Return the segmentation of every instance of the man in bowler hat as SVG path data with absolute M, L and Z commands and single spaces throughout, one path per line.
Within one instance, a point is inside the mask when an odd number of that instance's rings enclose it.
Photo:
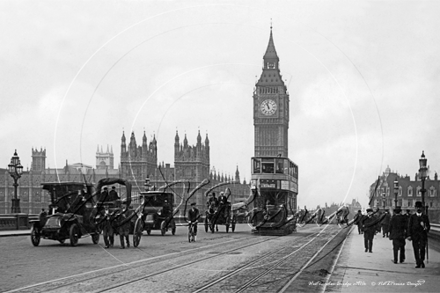
M 389 239 L 392 240 L 393 248 L 393 257 L 392 261 L 397 265 L 398 257 L 398 253 L 400 249 L 400 253 L 399 262 L 403 263 L 405 259 L 405 241 L 407 226 L 407 222 L 406 217 L 400 213 L 402 212 L 400 207 L 396 207 L 393 211 L 394 214 L 390 221 L 389 230 Z
M 373 209 L 369 208 L 365 211 L 367 211 L 367 215 L 362 219 L 362 229 L 364 233 L 364 238 L 365 252 L 369 252 L 372 253 L 373 240 L 376 230 L 377 224 L 379 221 L 373 215 Z
M 408 231 L 408 239 L 412 242 L 416 264 L 416 268 L 425 268 L 424 260 L 425 256 L 427 241 L 427 234 L 430 229 L 430 225 L 429 220 L 427 215 L 423 214 L 423 207 L 421 202 L 417 201 L 415 205 L 416 213 L 412 214 L 409 218 Z

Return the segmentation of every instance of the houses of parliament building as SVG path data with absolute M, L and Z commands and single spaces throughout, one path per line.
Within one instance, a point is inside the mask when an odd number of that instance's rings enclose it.
M 210 142 L 207 134 L 203 142 L 199 131 L 195 145 L 189 145 L 186 134 L 182 143 L 177 131 L 174 140 L 174 166 L 158 162 L 158 149 L 155 137 L 149 142 L 144 131 L 141 145 L 138 145 L 134 132 L 132 132 L 128 141 L 123 131 L 121 142 L 120 163 L 119 168 L 114 168 L 114 154 L 112 148 L 104 150 L 98 146 L 96 154 L 96 168 L 79 163 L 71 165 L 67 163 L 63 168 L 46 168 L 46 149 L 32 149 L 32 161 L 30 170 L 24 171 L 18 182 L 18 196 L 22 213 L 38 214 L 42 208 L 47 208 L 50 203 L 49 194 L 41 189 L 41 182 L 59 182 L 69 181 L 97 183 L 100 179 L 109 177 L 126 179 L 133 185 L 132 196 L 135 200 L 140 192 L 145 190 L 144 185 L 146 178 L 150 179 L 150 184 L 156 188 L 176 180 L 184 180 L 190 182 L 191 189 L 195 187 L 205 179 L 209 179 L 210 183 L 199 190 L 190 201 L 195 202 L 200 209 L 204 211 L 206 202 L 205 191 L 222 182 L 230 182 L 231 184 L 222 186 L 223 190 L 228 186 L 231 190 L 231 198 L 233 202 L 244 201 L 249 195 L 249 187 L 245 180 L 241 182 L 237 165 L 234 176 L 226 176 L 213 171 L 210 165 Z M 7 214 L 11 212 L 12 199 L 14 195 L 14 182 L 7 169 L 0 168 L 1 175 L 0 180 L 0 214 Z M 180 196 L 183 192 L 183 188 L 173 187 L 175 192 Z M 122 195 L 125 189 L 121 186 Z

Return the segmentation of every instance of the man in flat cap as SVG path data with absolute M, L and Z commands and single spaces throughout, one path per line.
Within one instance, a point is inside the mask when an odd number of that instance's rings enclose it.
M 196 239 L 197 231 L 197 226 L 198 220 L 200 216 L 199 210 L 196 207 L 196 203 L 194 202 L 192 203 L 191 204 L 191 208 L 188 212 L 188 221 L 194 224 L 194 239 Z
M 412 214 L 409 218 L 408 231 L 408 239 L 412 242 L 416 264 L 416 268 L 426 268 L 424 263 L 427 241 L 427 234 L 430 229 L 430 225 L 429 221 L 428 216 L 423 213 L 423 206 L 421 202 L 417 201 L 415 205 L 416 213 Z
M 397 265 L 398 257 L 398 253 L 400 249 L 400 255 L 399 259 L 400 263 L 403 263 L 405 259 L 405 242 L 407 226 L 407 221 L 405 216 L 401 214 L 401 209 L 398 205 L 393 211 L 394 214 L 390 221 L 389 230 L 389 239 L 392 240 L 393 248 L 393 257 L 392 261 Z
M 373 239 L 376 231 L 376 227 L 378 222 L 376 218 L 376 217 L 373 216 L 373 209 L 369 208 L 366 210 L 367 214 L 362 220 L 362 226 L 364 234 L 364 240 L 365 252 L 369 252 L 372 253 Z

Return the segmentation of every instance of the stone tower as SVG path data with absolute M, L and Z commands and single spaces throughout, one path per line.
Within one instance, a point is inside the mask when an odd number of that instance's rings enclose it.
M 126 144 L 126 140 L 124 131 L 121 140 L 121 174 L 123 178 L 129 178 L 137 180 L 143 180 L 148 177 L 151 177 L 158 165 L 157 162 L 157 142 L 154 135 L 152 139 L 148 145 L 145 131 L 142 140 L 142 145 L 138 147 L 134 132 L 132 132 L 128 146 Z
M 262 73 L 255 87 L 253 96 L 254 140 L 254 156 L 277 156 L 288 157 L 288 139 L 289 117 L 289 94 L 280 74 L 279 59 L 275 49 L 271 26 L 269 41 L 266 52 L 263 58 L 263 64 Z
M 43 150 L 41 147 L 39 152 L 37 149 L 32 148 L 32 158 L 31 171 L 41 172 L 45 170 L 46 166 L 45 167 L 46 155 L 46 149 Z
M 189 179 L 196 182 L 200 182 L 204 179 L 209 177 L 210 155 L 210 149 L 208 136 L 207 134 L 204 143 L 202 143 L 202 139 L 199 130 L 197 138 L 197 144 L 193 146 L 188 145 L 186 133 L 182 144 L 180 144 L 180 140 L 177 130 L 176 132 L 174 150 L 175 177 L 177 180 L 184 179 Z
M 96 169 L 114 169 L 114 156 L 112 148 L 109 151 L 109 147 L 107 145 L 107 149 L 104 153 L 101 145 L 101 148 L 98 146 L 96 154 Z

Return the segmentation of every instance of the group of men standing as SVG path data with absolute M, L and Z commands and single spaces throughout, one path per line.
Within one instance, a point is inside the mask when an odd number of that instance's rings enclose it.
M 403 263 L 405 260 L 405 249 L 406 239 L 412 242 L 413 249 L 416 262 L 416 268 L 425 268 L 424 262 L 427 243 L 427 234 L 430 229 L 429 217 L 423 213 L 423 207 L 421 202 L 415 202 L 416 213 L 403 215 L 400 207 L 396 207 L 393 211 L 393 216 L 387 219 L 387 212 L 380 216 L 375 214 L 371 208 L 367 209 L 367 215 L 363 216 L 358 216 L 357 221 L 360 234 L 364 233 L 364 238 L 365 252 L 372 253 L 373 241 L 374 236 L 377 232 L 377 226 L 384 222 L 390 221 L 388 226 L 387 224 L 382 236 L 387 237 L 392 241 L 393 247 L 393 261 L 396 265 L 398 262 Z

